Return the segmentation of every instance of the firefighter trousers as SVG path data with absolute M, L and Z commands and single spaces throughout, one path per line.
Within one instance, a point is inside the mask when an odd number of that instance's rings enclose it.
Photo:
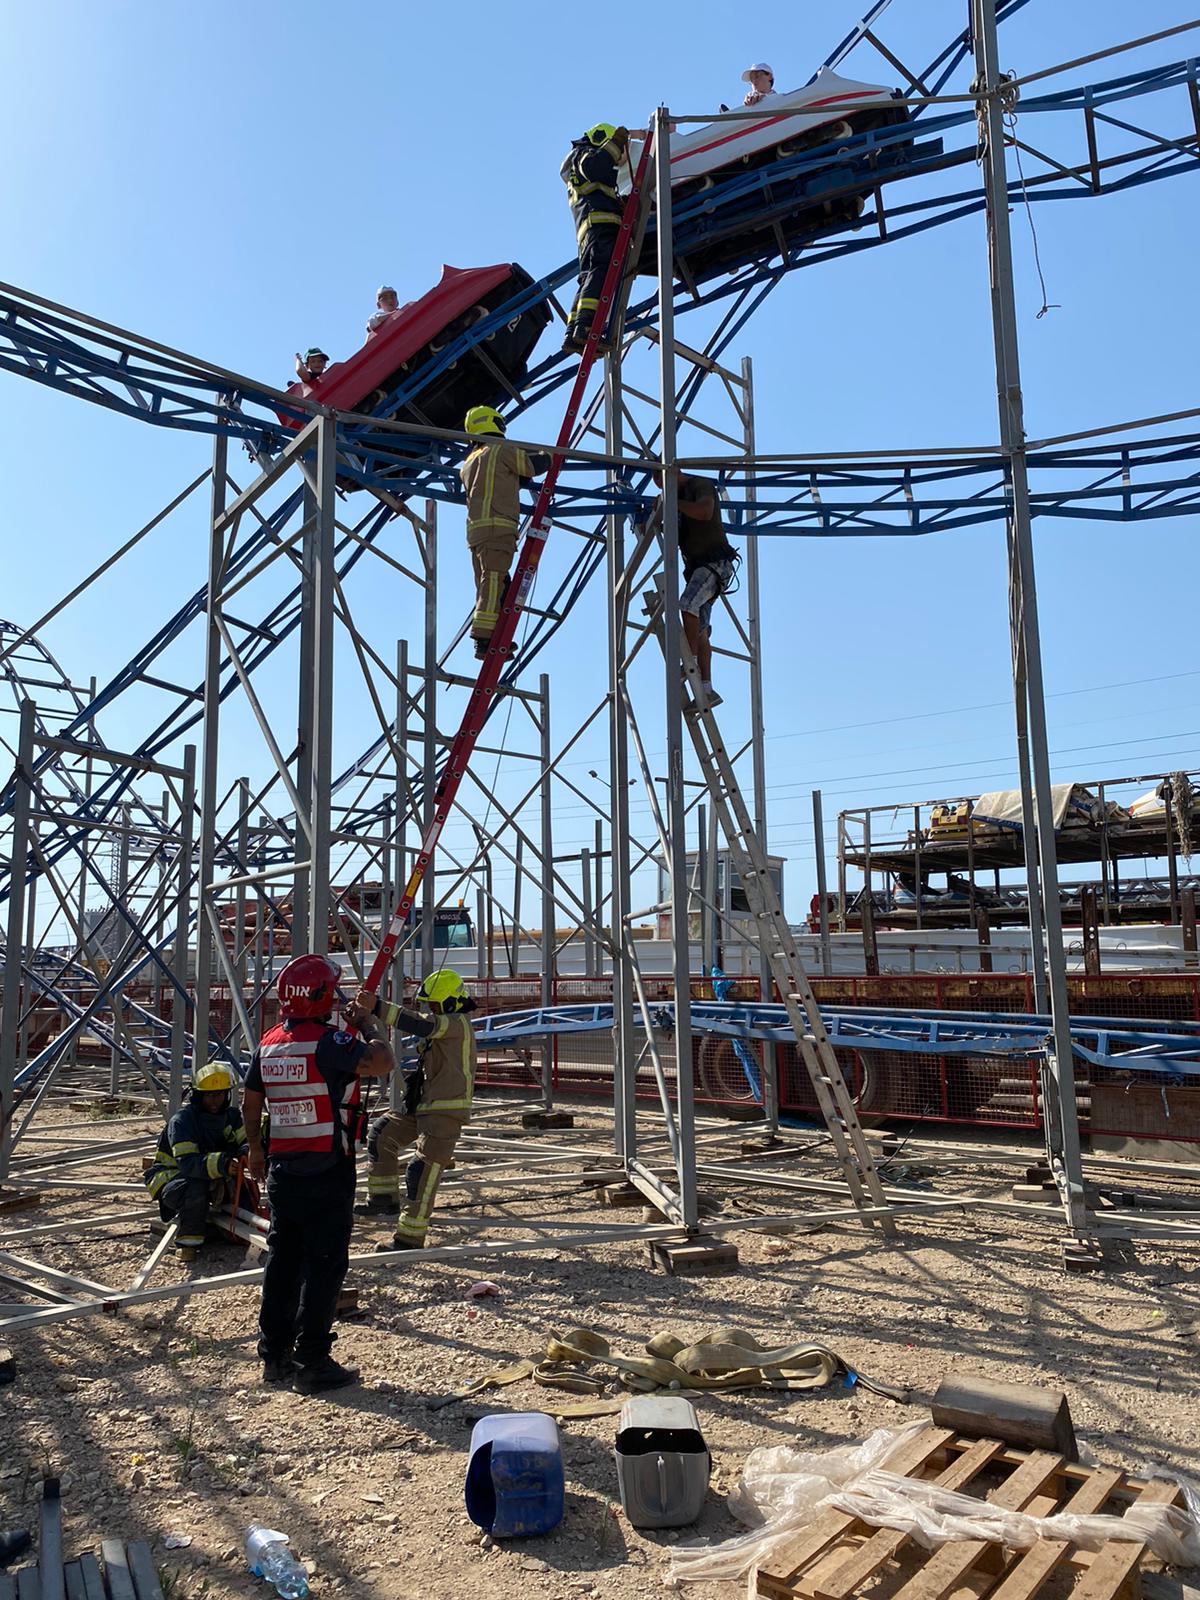
M 400 1183 L 399 1152 L 415 1143 L 415 1153 L 405 1170 L 405 1204 L 396 1226 L 397 1235 L 418 1243 L 424 1242 L 441 1178 L 452 1157 L 464 1124 L 462 1117 L 444 1113 L 418 1111 L 414 1116 L 389 1111 L 372 1123 L 368 1139 L 368 1197 L 389 1196 L 399 1200 Z
M 594 315 L 599 306 L 604 281 L 619 235 L 619 226 L 596 223 L 587 227 L 579 245 L 579 285 L 568 323 L 567 333 L 570 338 L 585 339 L 591 328 Z
M 260 1308 L 258 1353 L 263 1360 L 284 1360 L 293 1353 L 302 1366 L 318 1365 L 329 1353 L 335 1338 L 332 1329 L 339 1292 L 348 1269 L 355 1186 L 354 1161 L 342 1158 L 333 1169 L 309 1177 L 271 1169 L 267 1185 L 270 1220 Z
M 179 1225 L 176 1243 L 180 1248 L 199 1248 L 204 1244 L 210 1209 L 218 1208 L 223 1202 L 226 1192 L 224 1180 L 211 1180 L 205 1176 L 189 1178 L 180 1175 L 169 1180 L 158 1196 L 160 1212 L 163 1221 L 177 1220 Z
M 471 631 L 472 639 L 489 641 L 498 623 L 506 583 L 516 550 L 519 535 L 515 527 L 511 533 L 495 534 L 470 547 L 477 592 Z

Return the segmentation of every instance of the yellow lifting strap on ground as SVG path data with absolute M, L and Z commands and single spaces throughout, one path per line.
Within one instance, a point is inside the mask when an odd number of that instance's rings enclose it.
M 588 1370 L 592 1366 L 614 1368 L 626 1390 L 722 1391 L 763 1389 L 816 1390 L 853 1370 L 832 1350 L 806 1341 L 777 1347 L 763 1346 L 749 1331 L 725 1326 L 690 1343 L 665 1330 L 654 1335 L 644 1347 L 646 1356 L 624 1355 L 593 1329 L 571 1328 L 561 1336 L 551 1336 L 536 1354 L 491 1371 L 460 1390 L 435 1402 L 436 1408 L 529 1378 L 546 1387 L 596 1396 L 590 1400 L 549 1409 L 559 1418 L 597 1417 L 619 1412 L 628 1395 L 603 1396 L 610 1380 Z

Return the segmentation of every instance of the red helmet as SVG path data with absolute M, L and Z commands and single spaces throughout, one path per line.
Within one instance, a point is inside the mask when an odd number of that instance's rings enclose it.
M 291 1019 L 321 1019 L 330 1015 L 334 1009 L 337 985 L 342 971 L 329 957 L 318 954 L 305 954 L 292 959 L 279 974 L 276 985 L 282 1016 Z

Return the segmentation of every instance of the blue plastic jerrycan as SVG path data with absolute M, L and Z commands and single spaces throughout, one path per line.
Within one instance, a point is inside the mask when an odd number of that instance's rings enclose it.
M 561 1446 L 555 1419 L 541 1412 L 488 1415 L 473 1428 L 465 1485 L 465 1504 L 472 1521 L 495 1537 L 534 1536 L 549 1533 L 563 1518 L 565 1507 L 565 1480 Z

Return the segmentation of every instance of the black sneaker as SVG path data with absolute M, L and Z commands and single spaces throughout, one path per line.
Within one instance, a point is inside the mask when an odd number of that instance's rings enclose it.
M 364 1216 L 381 1215 L 398 1215 L 400 1211 L 400 1204 L 397 1196 L 387 1195 L 378 1195 L 369 1198 L 366 1202 L 357 1202 L 353 1208 L 356 1215 Z
M 262 1380 L 265 1385 L 276 1386 L 290 1384 L 296 1376 L 296 1367 L 291 1353 L 284 1356 L 263 1358 Z
M 330 1354 L 314 1366 L 300 1366 L 296 1368 L 295 1385 L 300 1392 L 309 1394 L 346 1387 L 359 1382 L 359 1370 L 342 1366 Z

